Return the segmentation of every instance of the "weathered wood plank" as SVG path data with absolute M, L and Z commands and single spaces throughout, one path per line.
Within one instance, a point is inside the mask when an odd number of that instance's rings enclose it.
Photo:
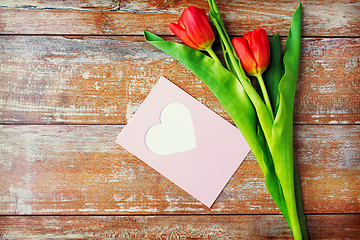
M 147 0 L 115 1 L 106 0 L 100 1 L 53 1 L 49 1 L 14 2 L 8 1 L 1 4 L 0 13 L 0 32 L 7 34 L 88 34 L 94 35 L 101 34 L 112 35 L 141 34 L 145 28 L 158 34 L 171 34 L 167 24 L 177 21 L 182 11 L 188 6 L 192 5 L 202 8 L 208 9 L 207 0 L 193 1 L 158 0 L 154 1 Z M 289 1 L 273 1 L 269 0 L 261 1 L 250 0 L 244 1 L 231 1 L 218 1 L 219 8 L 222 14 L 229 33 L 233 35 L 241 35 L 255 28 L 264 27 L 272 36 L 276 31 L 282 35 L 287 34 L 292 16 L 299 2 Z M 304 10 L 303 19 L 304 25 L 303 32 L 304 36 L 360 36 L 360 23 L 358 14 L 360 10 L 360 2 L 346 0 L 332 1 L 302 0 Z
M 0 70 L 0 123 L 39 123 L 48 124 L 52 123 L 99 124 L 125 124 L 145 98 L 161 75 L 167 77 L 177 85 L 225 118 L 230 120 L 221 106 L 204 84 L 182 65 L 167 55 L 146 43 L 142 37 L 112 37 L 2 36 L 0 43 Z M 359 38 L 304 38 L 300 73 L 295 104 L 295 123 L 316 124 L 353 124 L 360 123 L 360 83 L 359 78 L 360 74 L 359 61 L 360 57 Z M 216 45 L 217 50 L 221 47 Z
M 145 29 L 161 35 L 171 35 L 167 24 L 176 21 L 186 6 L 193 5 L 208 9 L 206 0 L 195 1 L 191 0 L 84 0 L 80 1 L 25 0 L 21 1 L 1 1 L 0 9 L 0 124 L 33 124 L 37 125 L 0 125 L 0 216 L 0 229 L 0 238 L 8 239 L 41 238 L 96 238 L 157 239 L 161 238 L 232 239 L 242 238 L 253 239 L 291 239 L 290 231 L 281 215 L 279 211 L 265 188 L 264 178 L 251 152 L 210 210 L 113 142 L 123 125 L 41 125 L 37 124 L 125 124 L 136 110 L 161 75 L 166 77 L 229 121 L 228 116 L 216 100 L 202 83 L 180 64 L 144 42 L 141 32 Z M 360 172 L 360 124 L 360 108 L 360 47 L 360 2 L 347 0 L 331 1 L 303 0 L 303 44 L 300 75 L 295 104 L 295 124 L 321 124 L 319 125 L 295 125 L 295 154 L 299 167 L 310 235 L 312 239 L 357 239 L 360 234 L 359 176 Z M 276 32 L 287 35 L 292 15 L 299 3 L 287 0 L 280 1 L 225 0 L 218 3 L 230 35 L 241 35 L 254 28 L 265 27 L 271 36 Z M 29 34 L 68 35 L 70 36 L 25 36 Z M 11 216 L 33 214 L 48 214 L 48 216 Z M 107 35 L 82 37 L 77 35 Z
M 282 216 L 278 215 L 249 215 L 213 216 L 203 216 L 95 216 L 56 216 L 0 217 L 0 237 L 7 239 L 68 239 L 72 238 L 81 239 L 268 239 L 272 238 L 279 239 L 292 239 L 291 231 L 287 226 Z M 311 239 L 358 239 L 360 232 L 360 215 L 307 215 L 309 232 Z
M 175 185 L 113 142 L 123 127 L 115 125 L 94 125 L 73 126 L 52 125 L 34 126 L 29 125 L 17 126 L 1 126 L 0 137 L 0 214 L 191 214 L 204 214 L 208 213 L 219 214 L 263 214 L 280 213 L 266 189 L 261 171 L 251 152 L 223 191 L 211 209 L 206 207 Z M 296 125 L 295 130 L 295 154 L 300 171 L 306 213 L 359 213 L 360 206 L 358 199 L 360 195 L 359 183 L 360 165 L 360 126 L 338 125 Z
M 1 1 L 1 7 L 8 9 L 13 9 L 36 10 L 66 10 L 70 11 L 72 10 L 95 11 L 101 11 L 112 10 L 118 7 L 121 1 L 122 0 L 80 0 L 82 1 L 64 0 L 60 1 L 54 0 L 22 0 L 18 1 Z

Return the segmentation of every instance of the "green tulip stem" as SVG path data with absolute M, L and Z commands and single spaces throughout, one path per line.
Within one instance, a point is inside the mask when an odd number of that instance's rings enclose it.
M 217 62 L 221 64 L 220 60 L 218 58 L 212 49 L 212 47 L 210 47 L 207 49 L 206 50 L 213 59 Z
M 260 85 L 260 86 L 263 96 L 266 106 L 267 107 L 269 112 L 272 117 L 273 121 L 274 120 L 274 116 L 271 105 L 269 97 L 266 89 L 262 75 L 263 74 L 260 74 L 256 75 L 257 78 Z
M 225 46 L 225 49 L 229 51 L 228 52 L 230 60 L 230 65 L 233 66 L 235 73 L 235 74 L 238 78 L 239 79 L 247 79 L 247 78 L 241 66 L 239 66 L 239 62 L 235 57 L 233 53 L 234 52 L 229 50 L 232 49 L 230 43 L 226 40 L 229 38 L 225 35 L 228 35 L 222 31 L 222 29 L 215 17 L 213 20 L 213 22 L 214 24 L 222 41 Z

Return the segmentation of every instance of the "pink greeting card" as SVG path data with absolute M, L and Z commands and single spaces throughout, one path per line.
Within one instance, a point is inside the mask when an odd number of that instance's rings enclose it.
M 238 129 L 169 81 L 162 76 L 118 137 L 116 142 L 177 185 L 210 208 L 222 190 L 235 172 L 250 150 L 245 140 Z

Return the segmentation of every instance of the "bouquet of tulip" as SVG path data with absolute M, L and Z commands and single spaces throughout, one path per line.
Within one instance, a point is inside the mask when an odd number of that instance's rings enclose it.
M 191 6 L 184 10 L 177 24 L 171 23 L 169 29 L 187 45 L 166 41 L 154 34 L 144 31 L 145 39 L 151 44 L 170 55 L 190 69 L 193 73 L 205 83 L 217 98 L 241 132 L 252 150 L 264 175 L 267 188 L 286 220 L 293 233 L 294 239 L 308 239 L 305 217 L 302 202 L 299 177 L 293 154 L 293 111 L 295 92 L 299 67 L 299 61 L 301 41 L 301 2 L 293 17 L 284 52 L 282 55 L 279 37 L 276 33 L 269 43 L 265 29 L 257 29 L 246 34 L 242 37 L 236 37 L 231 41 L 227 33 L 215 0 L 209 0 L 210 16 L 219 36 L 224 57 L 224 66 L 211 48 L 215 37 L 207 18 L 205 10 Z M 254 87 L 248 76 L 257 78 L 258 84 Z M 202 52 L 206 51 L 208 55 Z

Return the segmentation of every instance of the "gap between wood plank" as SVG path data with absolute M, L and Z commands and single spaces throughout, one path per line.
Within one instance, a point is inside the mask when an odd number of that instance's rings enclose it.
M 21 214 L 14 214 L 0 215 L 0 220 L 2 216 L 3 217 L 164 217 L 177 216 L 181 217 L 204 216 L 277 216 L 282 215 L 281 213 L 271 214 L 253 213 L 255 214 L 233 214 L 229 213 L 231 214 L 33 214 L 29 215 Z M 360 213 L 352 213 L 346 212 L 344 213 L 307 213 L 304 215 L 309 216 L 325 216 L 329 215 L 330 216 L 353 215 L 360 215 Z
M 31 37 L 34 36 L 53 37 L 51 36 L 60 37 L 111 37 L 143 37 L 143 35 L 137 34 L 18 34 L 0 33 L 0 37 L 5 36 L 27 36 Z M 360 34 L 359 36 L 345 36 L 339 35 L 331 36 L 327 35 L 319 36 L 313 36 L 303 35 L 305 36 L 301 36 L 301 38 L 325 38 L 323 39 L 341 38 L 343 39 L 348 38 L 353 39 L 360 38 Z M 169 38 L 173 37 L 174 38 L 178 38 L 174 35 L 163 35 L 159 34 L 158 36 L 162 38 Z M 243 35 L 229 35 L 230 38 L 242 36 Z M 286 35 L 279 35 L 280 38 L 285 38 L 288 36 Z M 268 35 L 269 39 L 275 35 Z

